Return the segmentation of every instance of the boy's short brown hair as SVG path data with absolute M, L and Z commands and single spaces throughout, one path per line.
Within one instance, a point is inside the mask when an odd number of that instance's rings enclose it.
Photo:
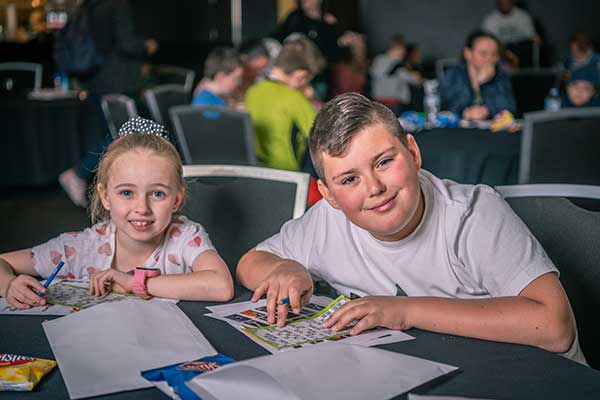
M 300 36 L 295 38 L 286 40 L 279 54 L 274 63 L 274 66 L 280 68 L 285 74 L 290 74 L 298 70 L 306 70 L 313 76 L 317 75 L 325 68 L 326 61 L 318 47 L 310 39 Z
M 407 147 L 406 135 L 394 113 L 384 105 L 370 100 L 364 96 L 357 93 L 345 93 L 334 98 L 325 104 L 317 115 L 310 132 L 309 143 L 310 152 L 315 169 L 321 180 L 326 184 L 322 162 L 322 152 L 334 157 L 341 157 L 346 153 L 355 134 L 372 125 L 382 124 Z
M 213 80 L 218 72 L 222 72 L 228 75 L 235 71 L 236 69 L 242 67 L 241 59 L 238 53 L 235 49 L 227 47 L 217 47 L 208 54 L 204 64 L 204 76 L 209 79 Z

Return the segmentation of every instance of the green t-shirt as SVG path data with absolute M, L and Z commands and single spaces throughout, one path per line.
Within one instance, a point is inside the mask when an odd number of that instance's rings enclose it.
M 256 153 L 258 160 L 263 166 L 280 169 L 299 171 L 306 151 L 307 141 L 312 124 L 316 116 L 316 112 L 312 105 L 301 92 L 290 88 L 280 82 L 265 80 L 250 87 L 246 95 L 245 102 L 246 110 L 251 116 L 255 134 Z

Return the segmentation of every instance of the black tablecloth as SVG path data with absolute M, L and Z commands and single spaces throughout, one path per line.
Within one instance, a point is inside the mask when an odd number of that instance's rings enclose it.
M 504 131 L 493 133 L 489 130 L 465 128 L 438 128 L 419 132 L 414 136 L 420 148 L 423 162 L 422 167 L 440 178 L 447 178 L 462 183 L 472 184 L 483 183 L 493 186 L 498 185 L 516 184 L 518 177 L 518 168 L 521 136 L 520 132 L 512 133 Z
M 53 182 L 61 172 L 71 167 L 83 156 L 90 146 L 100 141 L 102 135 L 98 113 L 91 101 L 74 98 L 47 100 L 33 100 L 17 97 L 0 97 L 0 148 L 3 154 L 1 159 L 2 171 L 0 178 L 0 188 L 46 184 Z
M 412 391 L 420 394 L 447 395 L 497 399 L 597 399 L 600 393 L 600 372 L 546 351 L 529 346 L 507 344 L 432 333 L 413 329 L 407 331 L 415 340 L 385 345 L 381 348 L 453 365 L 460 367 L 460 371 Z M 224 322 L 203 315 L 208 312 L 204 306 L 215 304 L 202 302 L 180 302 L 179 306 L 219 352 L 239 360 L 270 354 L 261 347 Z M 45 336 L 41 323 L 50 317 L 0 315 L 0 353 L 13 353 L 53 359 L 53 354 Z M 68 395 L 60 371 L 56 368 L 49 376 L 45 377 L 36 389 L 29 393 L 0 393 L 0 399 L 67 399 Z M 157 389 L 146 389 L 101 397 L 104 399 L 166 399 Z M 244 289 L 237 288 L 235 302 L 250 299 L 250 292 Z M 368 384 L 368 371 L 365 371 L 365 384 Z

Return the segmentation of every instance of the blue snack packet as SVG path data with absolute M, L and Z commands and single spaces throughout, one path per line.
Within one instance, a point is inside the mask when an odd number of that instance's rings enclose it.
M 189 389 L 185 383 L 203 373 L 217 369 L 222 366 L 234 362 L 234 360 L 222 354 L 204 357 L 196 360 L 171 365 L 141 372 L 142 377 L 151 382 L 159 389 L 172 398 L 184 400 L 202 400 L 193 391 Z
M 413 111 L 407 111 L 403 112 L 399 118 L 399 121 L 404 131 L 411 133 L 417 132 L 421 130 L 425 127 L 425 119 L 423 115 Z

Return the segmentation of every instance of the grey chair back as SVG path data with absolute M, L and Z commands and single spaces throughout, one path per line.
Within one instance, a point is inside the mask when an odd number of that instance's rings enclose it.
M 254 142 L 254 132 L 249 114 L 240 112 L 223 107 L 186 105 L 174 107 L 169 111 L 178 142 L 180 146 L 185 164 L 215 164 L 256 165 Z
M 126 95 L 118 94 L 111 94 L 102 96 L 101 104 L 102 109 L 110 131 L 112 137 L 117 138 L 120 127 L 128 120 L 138 115 L 137 109 L 134 101 Z
M 41 89 L 42 81 L 43 66 L 37 63 L 21 62 L 5 62 L 0 64 L 0 92 L 9 93 L 16 93 L 26 91 L 37 90 Z
M 189 104 L 191 101 L 191 94 L 185 90 L 183 85 L 169 84 L 171 85 L 161 85 L 148 89 L 143 92 L 143 96 L 149 109 L 151 115 L 154 120 L 164 125 L 169 134 L 169 138 L 176 143 L 181 153 L 181 149 L 176 140 L 176 136 L 169 116 L 169 109 L 176 106 Z
M 600 108 L 582 108 L 578 109 L 564 109 L 552 112 L 537 112 L 525 114 L 524 127 L 521 140 L 521 148 L 519 172 L 519 183 L 559 183 L 600 185 L 600 159 L 598 151 L 600 147 Z
M 299 217 L 305 212 L 309 180 L 309 175 L 304 173 L 247 166 L 215 165 L 185 165 L 184 174 L 189 186 L 189 195 L 183 210 L 183 214 L 204 226 L 217 250 L 227 264 L 234 276 L 237 263 L 243 254 L 265 239 L 278 232 L 283 224 L 290 219 Z
M 154 65 L 151 69 L 151 73 L 159 85 L 174 84 L 182 85 L 187 93 L 191 93 L 192 91 L 195 78 L 195 71 L 181 67 L 169 65 Z
M 600 202 L 600 186 L 572 185 L 556 185 L 528 185 L 500 186 L 495 188 L 507 201 L 515 212 L 525 223 L 544 248 L 550 258 L 559 270 L 561 282 L 568 296 L 576 318 L 581 347 L 591 367 L 600 368 L 600 322 L 597 316 L 600 305 L 600 213 L 584 209 L 569 200 L 575 198 L 592 199 Z
M 517 108 L 516 116 L 520 118 L 527 112 L 544 110 L 544 100 L 551 88 L 558 86 L 560 73 L 559 69 L 549 68 L 532 68 L 530 69 L 520 69 L 512 73 L 510 77 Z

